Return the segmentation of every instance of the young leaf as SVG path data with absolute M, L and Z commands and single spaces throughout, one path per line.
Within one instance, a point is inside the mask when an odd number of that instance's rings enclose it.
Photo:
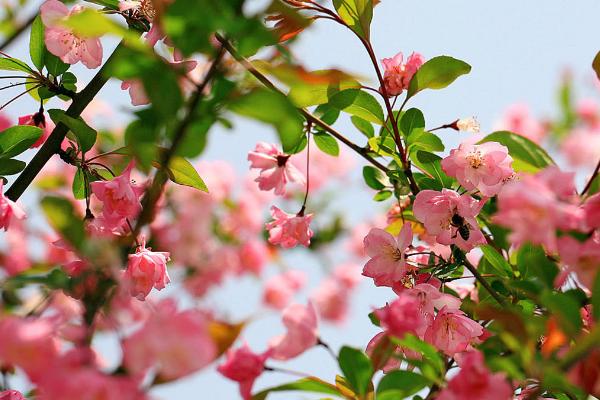
M 338 359 L 340 367 L 346 379 L 355 390 L 356 393 L 361 396 L 367 393 L 371 384 L 371 380 L 374 372 L 370 359 L 360 350 L 345 346 L 341 348 Z
M 390 198 L 392 196 L 393 192 L 390 190 L 381 190 L 374 195 L 373 200 L 377 202 L 381 202 L 386 200 Z
M 410 136 L 413 131 L 418 128 L 425 129 L 425 120 L 423 114 L 418 108 L 412 108 L 403 113 L 399 123 L 401 131 L 405 137 Z
M 440 138 L 431 132 L 425 131 L 421 128 L 415 128 L 412 132 L 407 139 L 407 144 L 409 148 L 413 152 L 417 150 L 424 150 L 430 152 L 436 152 L 443 151 L 445 148 Z
M 339 156 L 339 146 L 336 139 L 330 135 L 324 132 L 315 132 L 313 135 L 315 143 L 320 150 L 329 155 L 334 156 Z
M 497 274 L 501 276 L 512 277 L 513 275 L 512 269 L 509 263 L 505 260 L 503 256 L 498 253 L 494 248 L 489 245 L 481 245 L 481 249 L 485 258 L 490 264 L 494 269 Z
M 0 176 L 4 176 L 16 174 L 22 171 L 26 167 L 26 163 L 22 161 L 13 159 L 8 159 L 0 158 Z
M 56 124 L 62 123 L 68 127 L 70 131 L 74 134 L 83 152 L 87 152 L 92 148 L 96 141 L 97 136 L 97 132 L 86 123 L 81 117 L 75 118 L 69 116 L 62 110 L 52 109 L 47 112 Z
M 370 36 L 370 26 L 373 15 L 373 4 L 372 0 L 333 0 L 333 3 L 336 10 L 341 19 L 356 33 L 363 38 L 369 40 Z
M 34 65 L 37 67 L 38 71 L 41 71 L 44 65 L 44 54 L 45 50 L 44 37 L 44 27 L 40 16 L 38 15 L 34 20 L 31 26 L 30 40 L 29 47 L 30 57 Z
M 381 190 L 390 184 L 388 179 L 385 174 L 377 168 L 370 166 L 363 166 L 363 177 L 367 185 L 373 189 L 377 190 Z
M 429 152 L 419 150 L 415 150 L 415 153 L 411 152 L 411 155 L 415 154 L 415 157 L 411 157 L 411 161 L 419 168 L 427 173 L 443 187 L 450 188 L 452 184 L 453 179 L 446 175 L 441 166 L 441 157 Z
M 478 143 L 491 142 L 497 142 L 507 147 L 512 158 L 514 159 L 513 166 L 516 172 L 522 171 L 535 172 L 555 163 L 545 150 L 530 140 L 520 135 L 507 131 L 498 131 L 492 133 L 484 138 Z
M 22 153 L 31 147 L 41 136 L 43 132 L 40 128 L 32 126 L 18 125 L 9 128 L 0 133 L 0 158 L 3 159 L 11 158 Z
M 170 179 L 177 184 L 191 187 L 208 193 L 208 188 L 194 167 L 189 161 L 182 157 L 173 156 L 170 161 L 167 170 Z
M 339 391 L 335 386 L 315 377 L 307 377 L 309 378 L 304 378 L 297 381 L 266 389 L 252 396 L 252 400 L 263 400 L 267 398 L 268 394 L 272 392 L 295 391 L 300 391 L 318 393 L 330 395 L 340 395 Z
M 375 133 L 372 124 L 365 120 L 361 118 L 356 116 L 352 116 L 351 121 L 356 128 L 368 138 L 373 138 Z
M 80 200 L 85 198 L 85 185 L 84 172 L 80 169 L 78 168 L 75 174 L 72 185 L 72 191 L 75 199 L 76 199 Z
M 424 89 L 441 89 L 446 87 L 456 80 L 460 76 L 470 72 L 471 66 L 463 61 L 447 56 L 439 56 L 431 59 L 426 62 L 420 67 L 411 80 L 407 94 L 408 99 Z
M 33 69 L 24 62 L 18 59 L 11 57 L 0 57 L 0 70 L 13 71 L 21 71 L 29 74 L 33 72 Z
M 273 125 L 276 129 L 280 138 L 284 152 L 289 153 L 299 144 L 304 136 L 303 129 L 303 119 L 297 110 L 286 97 L 280 94 L 263 89 L 259 89 L 247 94 L 233 102 L 230 107 L 236 113 Z
M 44 53 L 44 63 L 48 72 L 53 76 L 57 77 L 63 74 L 69 69 L 70 65 L 63 62 L 57 57 L 46 50 Z
M 334 107 L 349 114 L 380 125 L 384 123 L 384 115 L 380 104 L 373 96 L 359 89 L 346 89 L 336 94 L 330 99 L 329 104 Z
M 415 372 L 403 370 L 396 370 L 387 374 L 382 378 L 377 387 L 377 400 L 387 400 L 402 399 L 412 395 L 418 392 L 430 383 L 429 379 Z
M 85 236 L 84 231 L 83 221 L 75 215 L 78 215 L 70 202 L 64 198 L 51 196 L 43 198 L 41 202 L 41 206 L 50 224 L 56 231 L 60 233 L 63 238 L 76 249 L 81 249 Z

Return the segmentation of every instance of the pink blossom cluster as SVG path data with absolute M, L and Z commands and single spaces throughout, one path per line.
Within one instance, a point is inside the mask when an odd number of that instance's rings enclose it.
M 421 54 L 413 52 L 404 63 L 404 57 L 401 51 L 392 58 L 385 58 L 381 61 L 384 67 L 384 74 L 383 79 L 385 90 L 388 96 L 399 96 L 404 90 L 408 89 L 411 79 L 424 62 L 424 59 Z

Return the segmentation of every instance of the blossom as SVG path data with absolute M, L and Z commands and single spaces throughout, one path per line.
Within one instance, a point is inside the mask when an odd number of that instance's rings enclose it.
M 568 161 L 571 166 L 594 166 L 600 156 L 600 127 L 595 127 L 593 128 L 578 128 L 570 131 L 564 140 L 560 143 L 560 150 Z
M 475 117 L 468 117 L 470 118 L 465 118 L 457 120 L 455 124 L 457 129 L 457 130 L 462 131 L 474 133 L 479 133 L 480 131 L 480 125 L 478 121 L 477 121 Z
M 389 233 L 381 229 L 373 228 L 364 239 L 364 243 L 365 251 L 371 259 L 365 264 L 362 275 L 373 278 L 376 286 L 385 286 L 392 287 L 394 283 L 401 280 L 406 275 L 406 262 L 404 252 L 411 244 L 413 236 L 410 223 L 405 223 L 401 230 L 397 240 Z
M 541 122 L 530 115 L 530 110 L 526 104 L 514 104 L 506 110 L 501 120 L 496 125 L 496 130 L 507 130 L 523 136 L 536 143 L 540 143 L 546 135 L 548 131 Z
M 513 159 L 508 153 L 508 148 L 496 142 L 488 142 L 477 145 L 477 144 L 463 143 L 456 149 L 451 150 L 450 155 L 445 158 L 441 161 L 441 165 L 444 171 L 450 176 L 455 177 L 464 188 L 470 191 L 476 189 L 480 191 L 483 196 L 491 197 L 497 194 L 503 185 L 514 173 L 511 166 Z
M 600 193 L 597 193 L 587 199 L 583 205 L 584 216 L 585 220 L 585 225 L 589 228 L 600 228 Z
M 416 218 L 424 224 L 428 234 L 435 236 L 438 243 L 446 245 L 455 244 L 464 251 L 468 251 L 477 245 L 486 242 L 475 218 L 485 201 L 479 201 L 466 194 L 460 195 L 455 191 L 443 188 L 442 191 L 424 190 L 418 193 L 414 201 L 413 212 Z
M 297 356 L 317 344 L 318 340 L 317 331 L 317 316 L 314 306 L 309 302 L 307 306 L 299 304 L 294 304 L 286 308 L 283 312 L 283 323 L 287 329 L 287 334 L 275 338 L 270 341 L 271 357 L 277 360 L 288 360 Z
M 440 310 L 431 324 L 427 329 L 424 336 L 424 340 L 428 342 L 451 357 L 458 353 L 467 350 L 471 344 L 477 342 L 479 337 L 484 333 L 482 326 L 468 317 L 460 310 L 445 307 Z
M 375 314 L 380 321 L 381 325 L 388 333 L 397 337 L 401 338 L 408 333 L 413 334 L 421 337 L 427 326 L 427 321 L 424 314 L 422 313 L 420 301 L 414 296 L 407 294 L 400 294 L 398 298 L 391 303 L 380 309 L 375 310 Z
M 349 290 L 338 282 L 331 278 L 323 280 L 311 295 L 311 299 L 319 313 L 320 317 L 331 322 L 341 323 L 345 319 L 349 306 Z
M 600 270 L 600 244 L 597 238 L 591 237 L 584 242 L 580 242 L 574 238 L 569 236 L 564 236 L 558 239 L 558 251 L 560 255 L 562 263 L 567 265 L 576 272 L 579 279 L 587 288 L 592 288 L 596 275 Z
M 22 220 L 26 217 L 24 210 L 18 205 L 14 202 L 6 197 L 3 193 L 3 188 L 4 182 L 0 178 L 0 229 L 4 229 L 4 231 L 7 231 L 9 227 L 11 222 L 14 218 Z
M 161 291 L 170 281 L 167 271 L 166 264 L 170 259 L 170 254 L 167 252 L 153 252 L 150 248 L 146 248 L 144 241 L 137 249 L 135 254 L 130 254 L 126 270 L 124 276 L 130 286 L 131 295 L 143 301 L 153 287 Z
M 19 391 L 13 390 L 8 390 L 0 392 L 0 400 L 26 400 L 26 399 Z
M 18 124 L 21 125 L 35 126 L 40 128 L 43 130 L 42 134 L 39 139 L 30 146 L 30 148 L 36 148 L 42 145 L 50 135 L 52 131 L 52 127 L 50 123 L 47 123 L 45 118 L 43 112 L 38 112 L 38 113 L 27 115 L 22 116 L 18 118 Z
M 419 283 L 412 288 L 406 290 L 406 293 L 413 295 L 419 299 L 421 312 L 422 312 L 426 315 L 434 316 L 434 309 L 440 310 L 445 307 L 448 310 L 458 310 L 461 304 L 461 300 L 449 294 L 441 292 L 439 288 L 427 283 Z
M 296 270 L 290 270 L 271 278 L 266 282 L 263 297 L 263 302 L 270 307 L 277 309 L 281 309 L 285 308 L 295 293 L 297 293 L 304 285 L 306 281 L 306 276 L 304 272 Z
M 600 397 L 600 350 L 596 349 L 589 352 L 568 371 L 568 378 L 570 382 L 583 388 L 588 393 L 596 397 Z
M 260 354 L 253 353 L 246 343 L 245 345 L 235 350 L 231 349 L 227 352 L 225 363 L 219 365 L 217 369 L 221 374 L 230 379 L 239 383 L 240 394 L 244 400 L 249 400 L 251 397 L 251 391 L 255 380 L 261 375 L 264 370 L 264 364 L 269 355 L 268 351 L 264 353 Z
M 139 374 L 144 372 L 150 368 L 154 368 L 159 378 L 164 381 L 171 381 L 188 375 L 208 365 L 217 355 L 217 348 L 209 333 L 209 321 L 205 313 L 198 310 L 193 310 L 178 311 L 174 300 L 168 299 L 160 302 L 149 318 L 140 329 L 123 341 L 124 364 L 129 372 Z
M 266 229 L 269 230 L 269 243 L 274 244 L 279 244 L 284 248 L 292 248 L 299 244 L 301 244 L 307 247 L 310 245 L 310 240 L 314 233 L 309 226 L 313 216 L 312 214 L 304 215 L 294 215 L 285 213 L 276 206 L 271 206 L 271 215 L 275 220 L 266 224 Z
M 385 58 L 381 61 L 385 69 L 383 78 L 386 92 L 388 96 L 397 96 L 401 94 L 403 90 L 408 89 L 411 79 L 424 62 L 424 60 L 421 54 L 414 52 L 410 55 L 406 63 L 403 63 L 403 53 L 400 52 L 392 58 Z
M 289 161 L 290 155 L 283 153 L 273 144 L 261 142 L 256 145 L 255 150 L 248 153 L 248 160 L 251 163 L 250 168 L 260 169 L 260 175 L 254 180 L 258 182 L 260 190 L 267 191 L 273 189 L 276 195 L 284 195 L 286 191 L 285 187 L 288 182 L 296 182 L 302 185 L 305 185 L 305 179 L 301 172 Z
M 477 351 L 470 351 L 461 355 L 457 361 L 460 367 L 460 371 L 450 380 L 446 388 L 442 390 L 437 398 L 439 400 L 460 400 L 465 399 L 494 400 L 509 400 L 513 398 L 513 390 L 503 373 L 491 373 L 484 363 L 484 358 L 481 352 Z
M 147 95 L 144 88 L 143 81 L 135 79 L 133 80 L 126 80 L 122 82 L 121 87 L 122 90 L 128 90 L 131 101 L 131 104 L 134 106 L 145 105 L 150 104 L 150 100 Z
M 131 162 L 121 175 L 109 181 L 97 181 L 90 184 L 93 193 L 103 204 L 103 208 L 102 213 L 106 221 L 115 221 L 115 225 L 121 225 L 122 219 L 135 217 L 141 209 L 141 204 L 139 199 L 142 195 L 143 189 L 132 182 L 130 177 L 133 166 Z
M 79 5 L 74 6 L 70 11 L 64 4 L 57 0 L 48 0 L 40 6 L 40 12 L 43 23 L 46 27 L 45 32 L 45 43 L 48 51 L 58 57 L 64 62 L 70 64 L 74 64 L 80 61 L 89 69 L 97 68 L 101 64 L 103 51 L 100 41 L 97 37 L 89 37 L 79 36 L 71 30 L 61 25 L 61 21 L 67 17 L 82 12 L 85 8 Z

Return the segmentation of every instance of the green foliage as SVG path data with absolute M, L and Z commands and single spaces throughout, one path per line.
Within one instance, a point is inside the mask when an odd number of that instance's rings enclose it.
M 426 188 L 434 190 L 440 190 L 443 188 L 451 188 L 453 182 L 454 182 L 452 178 L 445 174 L 441 167 L 441 157 L 429 152 L 420 150 L 414 146 L 411 152 L 411 159 L 414 165 L 418 167 L 422 171 L 430 176 L 423 175 L 419 177 L 418 182 L 420 186 L 422 185 Z
M 329 101 L 329 105 L 339 110 L 373 123 L 382 124 L 384 123 L 384 115 L 381 106 L 373 96 L 359 89 L 346 89 L 332 96 Z
M 44 36 L 44 27 L 40 16 L 38 15 L 34 20 L 32 24 L 31 29 L 29 47 L 30 58 L 39 71 L 41 71 L 44 65 L 44 55 L 45 51 Z
M 25 62 L 20 60 L 13 57 L 0 57 L 0 70 L 11 71 L 20 71 L 29 74 L 33 72 L 32 68 L 28 66 Z
M 62 75 L 64 73 L 69 69 L 70 65 L 63 62 L 57 57 L 46 50 L 44 53 L 44 63 L 48 72 L 55 77 Z
M 191 187 L 202 191 L 208 193 L 209 191 L 206 185 L 194 167 L 189 161 L 182 157 L 174 156 L 169 162 L 168 168 L 166 169 L 170 179 L 177 184 Z
M 74 176 L 72 184 L 72 191 L 75 199 L 80 200 L 86 198 L 86 184 L 85 180 L 84 175 L 85 174 L 82 169 L 78 168 Z
M 496 251 L 492 246 L 488 245 L 483 245 L 479 247 L 483 253 L 484 257 L 494 269 L 494 273 L 501 277 L 504 276 L 509 278 L 513 276 L 512 269 L 509 263 L 505 260 L 503 256 Z
M 404 112 L 399 120 L 399 124 L 400 130 L 404 137 L 408 137 L 412 134 L 413 130 L 424 130 L 425 126 L 425 120 L 423 114 L 419 109 L 415 108 L 411 108 Z
M 304 136 L 303 129 L 303 119 L 297 110 L 284 95 L 263 89 L 258 89 L 233 101 L 230 107 L 236 113 L 273 125 L 276 129 L 278 133 L 283 147 L 283 151 L 291 154 L 301 141 Z
M 0 176 L 14 175 L 22 171 L 26 167 L 26 163 L 22 161 L 13 159 L 0 157 Z
M 315 132 L 313 135 L 314 140 L 318 148 L 325 153 L 332 156 L 339 156 L 339 146 L 336 139 L 327 133 L 323 132 Z
M 296 381 L 266 389 L 252 396 L 252 400 L 265 400 L 269 393 L 275 392 L 294 391 L 300 391 L 317 393 L 340 396 L 340 392 L 335 386 L 330 384 L 315 377 L 308 377 Z
M 554 280 L 558 274 L 558 267 L 553 261 L 549 260 L 541 246 L 527 243 L 521 246 L 517 253 L 517 266 L 523 279 L 525 279 L 541 283 L 546 287 L 550 289 L 554 288 Z
M 408 98 L 412 97 L 419 92 L 425 89 L 441 89 L 447 87 L 459 77 L 470 72 L 471 66 L 463 61 L 447 56 L 437 56 L 425 62 L 414 75 L 410 83 L 407 93 Z
M 366 394 L 372 384 L 371 381 L 374 371 L 370 360 L 364 352 L 350 347 L 345 346 L 341 348 L 338 358 L 340 367 L 347 381 L 352 387 L 357 394 L 361 396 Z
M 59 197 L 50 196 L 42 199 L 41 204 L 42 209 L 47 218 L 50 225 L 75 249 L 82 249 L 85 235 L 83 221 L 76 216 L 77 214 L 71 202 L 63 198 Z
M 393 339 L 394 342 L 406 348 L 422 354 L 422 359 L 407 359 L 406 361 L 411 365 L 418 367 L 423 376 L 433 382 L 440 382 L 443 378 L 445 376 L 446 370 L 444 362 L 437 350 L 431 345 L 412 335 L 407 335 L 402 339 Z
M 93 147 L 97 138 L 97 131 L 92 128 L 80 117 L 74 118 L 66 114 L 63 110 L 52 109 L 47 111 L 53 121 L 57 124 L 61 123 L 67 126 L 73 135 L 73 139 L 75 139 L 79 145 L 81 151 L 85 153 Z
M 41 136 L 43 132 L 39 127 L 19 125 L 10 127 L 1 132 L 0 133 L 0 160 L 9 159 L 22 153 L 31 147 Z
M 507 147 L 513 160 L 513 169 L 517 172 L 523 171 L 528 172 L 535 172 L 555 163 L 545 150 L 530 140 L 520 135 L 507 131 L 498 131 L 488 135 L 478 143 L 491 142 L 497 142 Z
M 407 137 L 406 142 L 410 151 L 423 150 L 427 152 L 442 152 L 445 148 L 440 138 L 431 132 L 425 131 L 421 128 L 414 128 L 411 134 Z
M 556 317 L 563 331 L 571 336 L 575 336 L 581 332 L 582 322 L 579 310 L 580 310 L 581 306 L 569 293 L 561 293 L 548 290 L 541 295 L 540 302 L 547 308 L 551 315 Z
M 374 137 L 374 130 L 373 125 L 369 122 L 361 118 L 356 116 L 352 116 L 351 119 L 352 124 L 365 136 L 368 138 L 370 138 Z
M 388 400 L 403 399 L 416 393 L 431 383 L 430 380 L 415 372 L 403 370 L 395 370 L 385 375 L 378 384 L 376 392 L 378 400 Z
M 373 15 L 373 5 L 372 0 L 333 0 L 333 3 L 336 10 L 341 19 L 358 35 L 366 40 L 370 40 L 370 26 Z
M 596 321 L 600 321 L 600 273 L 597 273 L 594 282 L 592 289 L 592 297 L 591 301 L 594 320 Z
M 371 166 L 363 166 L 363 177 L 366 184 L 371 188 L 377 190 L 381 190 L 385 188 L 390 186 L 390 183 L 387 177 L 383 172 L 376 168 Z

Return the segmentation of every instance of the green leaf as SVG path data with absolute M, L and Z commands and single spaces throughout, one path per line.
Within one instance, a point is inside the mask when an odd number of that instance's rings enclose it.
M 53 109 L 47 111 L 48 113 L 55 124 L 62 123 L 67 126 L 74 135 L 82 151 L 85 152 L 89 151 L 95 143 L 97 138 L 97 131 L 90 127 L 81 117 L 75 118 L 67 115 L 63 110 Z
M 445 374 L 445 364 L 436 348 L 413 335 L 407 335 L 402 339 L 398 340 L 393 337 L 393 341 L 406 348 L 413 350 L 422 355 L 423 361 L 432 366 L 438 377 L 443 377 Z
M 524 243 L 519 249 L 517 255 L 517 266 L 521 275 L 525 279 L 529 279 L 543 283 L 548 289 L 552 289 L 554 286 L 554 281 L 558 273 L 558 267 L 553 261 L 549 260 L 541 246 Z
M 431 59 L 424 63 L 417 71 L 411 80 L 407 94 L 407 99 L 413 96 L 417 93 L 425 89 L 441 89 L 446 87 L 456 80 L 460 76 L 470 72 L 471 66 L 463 61 L 447 56 L 439 56 Z
M 32 68 L 28 66 L 25 62 L 15 58 L 11 57 L 0 57 L 0 70 L 13 71 L 21 71 L 29 74 L 33 72 Z
M 593 316 L 595 321 L 600 321 L 600 274 L 597 271 L 592 290 L 592 298 L 591 300 Z
M 45 51 L 44 36 L 44 27 L 40 16 L 38 15 L 34 20 L 31 26 L 29 49 L 30 57 L 34 65 L 37 67 L 38 71 L 41 71 L 44 65 L 44 55 Z
M 333 0 L 333 3 L 336 10 L 341 19 L 356 33 L 361 37 L 367 40 L 370 38 L 370 26 L 373 15 L 373 5 L 372 0 Z
M 367 393 L 371 384 L 371 380 L 374 372 L 373 367 L 370 360 L 364 352 L 350 347 L 345 346 L 341 348 L 338 359 L 340 367 L 347 381 L 354 389 L 357 394 L 361 396 Z
M 252 396 L 251 400 L 263 400 L 267 398 L 268 394 L 272 392 L 295 391 L 309 392 L 340 396 L 341 394 L 335 386 L 315 377 L 307 377 L 309 378 L 304 378 L 297 381 L 266 389 Z
M 298 84 L 291 86 L 288 96 L 292 103 L 298 107 L 305 107 L 327 103 L 333 96 L 343 90 L 360 87 L 360 84 L 356 80 L 348 78 L 339 82 L 331 83 Z
M 191 187 L 208 193 L 208 189 L 205 183 L 191 163 L 187 159 L 177 156 L 173 156 L 170 161 L 167 170 L 170 179 L 177 184 Z
M 264 89 L 258 89 L 234 101 L 230 106 L 233 111 L 239 114 L 273 125 L 276 129 L 280 138 L 284 152 L 289 153 L 295 149 L 300 143 L 305 136 L 303 130 L 303 119 L 297 110 L 286 97 L 278 93 Z
M 430 380 L 419 374 L 411 371 L 401 370 L 395 370 L 387 374 L 382 378 L 377 387 L 377 400 L 392 400 L 405 398 L 414 394 L 430 384 Z
M 512 269 L 509 263 L 505 260 L 503 256 L 498 253 L 494 248 L 489 245 L 483 245 L 479 247 L 482 251 L 485 258 L 490 264 L 494 269 L 496 273 L 500 276 L 513 277 Z
M 407 139 L 407 143 L 410 151 L 423 150 L 430 152 L 439 152 L 445 149 L 443 143 L 439 137 L 431 132 L 425 131 L 421 128 L 415 128 L 412 132 Z
M 373 96 L 359 89 L 346 89 L 334 95 L 329 101 L 329 105 L 334 107 L 351 115 L 359 117 L 367 121 L 379 124 L 384 124 L 384 115 L 381 106 Z
M 56 77 L 61 75 L 69 69 L 70 65 L 63 62 L 57 57 L 46 50 L 44 53 L 44 63 L 48 72 L 52 75 Z
M 0 159 L 6 159 L 11 158 L 22 153 L 31 147 L 41 136 L 43 132 L 40 128 L 32 126 L 19 125 L 17 126 L 13 126 L 1 132 L 0 133 Z
M 574 336 L 580 333 L 582 325 L 582 322 L 579 310 L 581 306 L 573 297 L 565 293 L 552 292 L 548 290 L 543 293 L 541 297 L 541 303 L 547 308 L 551 315 L 556 316 L 561 327 L 567 334 Z
M 323 132 L 315 132 L 313 135 L 315 143 L 320 150 L 329 155 L 335 156 L 339 156 L 339 146 L 336 139 L 327 133 Z
M 376 168 L 371 166 L 363 166 L 363 177 L 366 184 L 371 188 L 377 190 L 381 190 L 385 188 L 390 185 L 390 183 L 387 177 L 383 172 Z
M 26 167 L 26 163 L 20 160 L 0 158 L 0 176 L 14 175 L 22 171 Z
M 419 109 L 415 108 L 411 108 L 402 114 L 399 123 L 400 129 L 405 137 L 409 137 L 414 130 L 420 128 L 422 131 L 425 127 L 425 120 L 423 114 Z
M 72 187 L 72 191 L 75 199 L 81 200 L 85 198 L 85 185 L 84 172 L 78 168 L 74 176 Z
M 71 203 L 66 199 L 59 197 L 50 196 L 41 199 L 41 206 L 51 226 L 71 245 L 76 249 L 81 249 L 84 241 L 84 230 L 83 221 L 76 217 L 77 214 Z
M 516 172 L 522 171 L 529 172 L 535 172 L 555 163 L 545 150 L 530 140 L 520 135 L 507 131 L 498 131 L 492 133 L 484 138 L 478 143 L 491 142 L 497 142 L 507 147 L 510 155 L 514 159 L 513 168 Z
M 415 150 L 415 152 L 411 152 L 411 156 L 414 154 L 415 156 L 411 157 L 411 160 L 416 166 L 430 175 L 441 187 L 450 188 L 454 180 L 444 173 L 441 166 L 441 158 L 435 154 L 420 150 Z
M 390 198 L 392 196 L 393 192 L 390 190 L 381 190 L 374 195 L 373 200 L 377 202 L 381 202 L 386 200 Z
M 374 129 L 371 123 L 361 118 L 356 116 L 352 116 L 351 121 L 356 128 L 364 135 L 368 138 L 370 138 L 374 137 Z

